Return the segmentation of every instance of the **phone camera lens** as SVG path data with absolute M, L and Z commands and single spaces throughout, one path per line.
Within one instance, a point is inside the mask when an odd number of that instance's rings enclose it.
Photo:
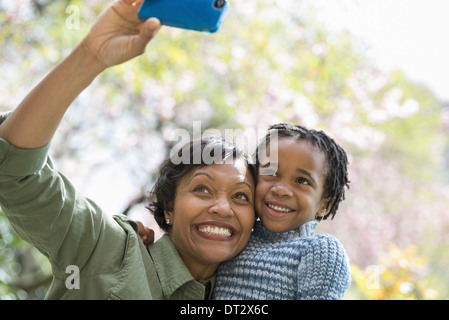
M 214 7 L 217 9 L 222 9 L 226 4 L 226 0 L 216 0 L 214 3 Z

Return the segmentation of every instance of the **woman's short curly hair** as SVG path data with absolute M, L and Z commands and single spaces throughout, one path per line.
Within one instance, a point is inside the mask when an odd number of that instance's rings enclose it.
M 147 207 L 154 216 L 155 220 L 161 229 L 168 232 L 171 227 L 165 221 L 164 211 L 172 211 L 174 206 L 176 191 L 180 181 L 183 177 L 194 169 L 217 163 L 230 163 L 239 159 L 243 159 L 255 183 L 257 178 L 255 165 L 253 163 L 252 158 L 245 154 L 242 149 L 233 143 L 216 136 L 211 136 L 199 140 L 195 140 L 188 143 L 172 156 L 163 163 L 156 182 L 149 195 L 149 203 Z M 176 160 L 182 159 L 181 162 Z

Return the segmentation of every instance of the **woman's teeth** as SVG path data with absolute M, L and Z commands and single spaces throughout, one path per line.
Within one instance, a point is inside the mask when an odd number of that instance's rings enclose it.
M 276 211 L 288 213 L 288 212 L 292 212 L 294 210 L 292 210 L 285 208 L 270 204 L 267 204 L 269 208 L 270 208 Z
M 232 236 L 232 232 L 230 229 L 221 227 L 213 226 L 202 226 L 197 229 L 201 232 L 213 235 L 230 237 Z

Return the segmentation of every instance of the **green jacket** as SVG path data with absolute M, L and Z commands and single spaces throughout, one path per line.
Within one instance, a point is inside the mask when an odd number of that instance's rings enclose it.
M 215 281 L 215 276 L 207 280 L 199 282 L 195 281 L 181 259 L 169 237 L 165 235 L 157 242 L 147 247 L 140 240 L 135 222 L 122 215 L 111 216 L 103 212 L 95 203 L 81 195 L 73 186 L 67 178 L 56 170 L 48 154 L 49 145 L 36 149 L 19 149 L 0 138 L 0 204 L 5 214 L 20 237 L 38 248 L 49 260 L 52 266 L 53 280 L 47 295 L 47 299 L 200 299 L 209 298 Z M 6 118 L 7 114 L 0 114 L 0 124 Z

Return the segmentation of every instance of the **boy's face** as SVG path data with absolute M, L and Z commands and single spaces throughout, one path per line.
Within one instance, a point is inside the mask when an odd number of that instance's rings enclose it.
M 307 141 L 290 138 L 279 138 L 278 143 L 278 165 L 261 162 L 259 180 L 256 188 L 255 207 L 257 213 L 265 227 L 272 232 L 281 233 L 295 229 L 307 222 L 315 219 L 316 214 L 324 209 L 327 203 L 322 197 L 325 184 L 326 166 L 326 158 L 324 153 Z M 277 171 L 271 170 L 270 167 L 277 167 Z

